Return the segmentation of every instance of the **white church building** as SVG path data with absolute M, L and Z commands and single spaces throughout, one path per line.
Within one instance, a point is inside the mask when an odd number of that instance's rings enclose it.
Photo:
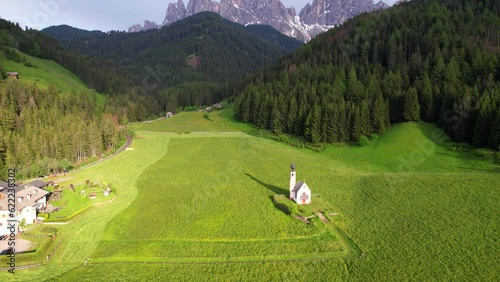
M 311 202 L 311 191 L 307 184 L 303 181 L 296 182 L 296 173 L 295 169 L 296 167 L 294 163 L 293 162 L 291 166 L 290 181 L 290 199 L 294 201 L 298 204 L 300 205 L 305 204 L 310 204 Z

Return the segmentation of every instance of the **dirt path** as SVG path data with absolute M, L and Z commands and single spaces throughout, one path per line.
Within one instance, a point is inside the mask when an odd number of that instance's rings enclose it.
M 329 223 L 329 220 L 325 218 L 323 214 L 320 212 L 317 213 L 317 214 L 319 218 L 324 222 L 322 223 Z

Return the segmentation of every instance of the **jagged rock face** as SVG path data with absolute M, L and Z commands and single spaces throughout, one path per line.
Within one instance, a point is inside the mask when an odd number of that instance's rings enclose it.
M 385 3 L 381 1 L 380 1 L 376 4 L 375 5 L 374 10 L 380 10 L 389 8 L 390 6 Z
M 179 20 L 181 20 L 187 17 L 186 14 L 186 10 L 184 2 L 182 0 L 178 0 L 177 4 L 171 3 L 169 4 L 167 9 L 165 18 L 163 22 L 163 25 L 168 25 Z
M 349 19 L 364 12 L 371 11 L 374 9 L 373 0 L 314 0 L 311 5 L 308 3 L 300 13 L 299 16 L 302 22 L 309 25 L 317 24 L 323 26 L 332 26 L 339 25 Z
M 200 12 L 209 11 L 218 13 L 219 7 L 219 3 L 216 2 L 211 0 L 190 0 L 186 8 L 187 12 L 187 16 L 190 16 Z
M 151 22 L 147 20 L 144 23 L 144 30 L 157 29 L 159 27 L 155 22 Z
M 134 26 L 129 27 L 128 32 L 138 32 L 143 30 L 143 29 L 142 25 L 138 24 L 136 25 L 132 25 Z
M 387 7 L 385 4 L 380 2 L 375 6 L 372 0 L 314 0 L 311 5 L 309 2 L 300 12 L 298 16 L 295 9 L 285 7 L 281 0 L 221 0 L 219 3 L 213 0 L 189 0 L 187 7 L 182 0 L 178 0 L 177 3 L 170 3 L 168 7 L 163 25 L 167 25 L 200 12 L 208 11 L 218 13 L 223 17 L 235 22 L 245 25 L 252 24 L 265 24 L 270 25 L 286 35 L 297 38 L 302 41 L 307 41 L 318 34 L 327 30 L 361 13 Z M 138 27 L 135 26 L 128 30 L 136 31 Z
M 128 30 L 128 32 L 136 32 L 148 30 L 155 29 L 162 27 L 153 22 L 151 22 L 147 20 L 145 20 L 144 25 L 145 26 L 143 26 L 139 24 L 131 26 Z

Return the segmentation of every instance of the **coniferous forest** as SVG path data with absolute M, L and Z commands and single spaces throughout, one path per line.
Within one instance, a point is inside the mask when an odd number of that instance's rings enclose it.
M 410 121 L 436 122 L 454 141 L 470 143 L 477 147 L 487 147 L 498 149 L 500 144 L 500 28 L 499 7 L 497 1 L 416 0 L 401 4 L 391 9 L 363 15 L 319 36 L 296 52 L 281 59 L 279 63 L 248 79 L 236 104 L 237 118 L 273 132 L 304 136 L 307 141 L 315 143 L 325 142 L 330 143 L 357 140 L 379 133 L 383 133 L 391 124 Z
M 115 150 L 125 134 L 123 127 L 127 120 L 124 114 L 130 106 L 137 108 L 137 103 L 144 102 L 142 107 L 148 107 L 147 101 L 152 101 L 151 97 L 133 97 L 132 94 L 118 95 L 121 91 L 128 94 L 132 84 L 124 79 L 113 81 L 111 75 L 127 74 L 116 66 L 91 60 L 82 56 L 68 52 L 61 48 L 55 40 L 45 37 L 33 31 L 25 31 L 16 25 L 0 19 L 0 71 L 2 78 L 6 78 L 5 60 L 16 61 L 20 59 L 16 49 L 36 57 L 55 60 L 81 76 L 88 84 L 101 89 L 109 89 L 114 95 L 107 96 L 107 104 L 104 112 L 98 112 L 96 92 L 92 91 L 81 93 L 64 93 L 52 86 L 47 89 L 40 88 L 34 84 L 26 83 L 21 80 L 0 80 L 0 171 L 4 176 L 6 168 L 16 168 L 18 177 L 28 178 L 63 171 L 88 160 L 100 158 L 105 154 Z M 133 100 L 127 107 L 120 108 L 122 99 Z M 148 104 L 158 103 L 155 101 Z
M 61 172 L 87 159 L 100 158 L 103 153 L 116 149 L 119 141 L 124 138 L 124 131 L 118 126 L 118 122 L 111 114 L 104 114 L 98 117 L 94 112 L 97 106 L 95 96 L 85 94 L 61 96 L 55 88 L 51 87 L 47 90 L 40 89 L 35 85 L 29 85 L 13 81 L 0 84 L 0 114 L 2 118 L 0 124 L 0 172 L 7 168 L 16 168 L 20 177 L 36 177 L 54 172 Z

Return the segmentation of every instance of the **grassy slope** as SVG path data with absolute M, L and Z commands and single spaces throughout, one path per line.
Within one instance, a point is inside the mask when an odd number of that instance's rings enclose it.
M 90 91 L 86 84 L 82 81 L 74 74 L 65 68 L 55 62 L 38 58 L 28 55 L 16 50 L 21 58 L 25 58 L 26 62 L 31 64 L 37 67 L 27 67 L 22 63 L 6 60 L 5 65 L 6 70 L 19 73 L 20 80 L 29 83 L 36 83 L 39 87 L 48 88 L 51 84 L 61 93 L 66 94 L 74 92 L 78 94 Z M 97 94 L 98 105 L 102 108 L 105 102 L 105 96 L 102 94 Z
M 424 124 L 402 124 L 394 127 L 372 145 L 362 148 L 333 146 L 323 153 L 294 149 L 282 144 L 252 137 L 229 138 L 225 134 L 189 135 L 170 135 L 141 132 L 150 139 L 134 140 L 135 150 L 127 152 L 117 158 L 77 174 L 81 183 L 85 178 L 98 179 L 113 183 L 119 190 L 117 202 L 91 210 L 77 221 L 60 229 L 59 234 L 67 243 L 56 253 L 55 260 L 41 269 L 19 272 L 17 279 L 36 279 L 42 275 L 70 281 L 76 279 L 85 281 L 133 278 L 138 281 L 168 277 L 172 280 L 329 280 L 451 280 L 493 280 L 500 274 L 495 264 L 498 247 L 499 197 L 500 174 L 498 166 L 465 154 L 454 153 L 446 149 L 449 143 L 437 144 L 434 151 L 419 158 L 417 142 L 429 142 L 435 126 Z M 271 212 L 263 218 L 282 217 L 269 209 L 267 196 L 288 184 L 288 164 L 291 160 L 298 164 L 298 178 L 306 178 L 310 187 L 331 203 L 340 214 L 334 221 L 360 248 L 364 255 L 351 259 L 307 260 L 277 262 L 261 262 L 197 264 L 140 264 L 134 263 L 92 264 L 92 260 L 116 256 L 117 261 L 153 259 L 161 255 L 171 258 L 199 257 L 208 256 L 211 249 L 215 255 L 222 253 L 252 255 L 251 250 L 277 252 L 283 251 L 283 245 L 245 243 L 245 238 L 257 235 L 278 238 L 294 231 L 275 232 L 259 228 L 259 223 L 252 214 L 251 203 L 243 202 L 235 206 L 214 206 L 202 201 L 205 191 L 198 188 L 202 178 L 210 179 L 208 185 L 225 190 L 234 183 L 238 194 L 247 186 L 257 212 Z M 145 201 L 151 201 L 150 189 L 158 189 L 166 184 L 173 194 L 163 193 L 164 197 L 172 196 L 174 200 L 158 198 L 156 202 L 173 214 L 172 224 L 155 225 L 157 217 L 148 224 Z M 199 239 L 216 238 L 228 239 L 232 234 L 239 242 L 235 246 L 223 245 Z M 123 251 L 112 245 L 125 239 L 140 243 L 135 250 L 124 243 Z M 190 212 L 188 208 L 199 206 L 212 211 L 213 221 L 199 211 Z M 399 158 L 414 159 L 402 169 L 398 162 Z M 186 240 L 176 245 L 161 238 L 181 238 Z M 136 227 L 141 215 L 144 229 L 132 231 L 126 229 Z M 189 167 L 189 175 L 176 175 L 183 167 Z M 87 256 L 91 257 L 91 266 L 80 266 Z M 234 220 L 221 221 L 223 215 L 236 215 Z M 229 149 L 226 157 L 221 155 L 222 145 Z M 222 177 L 219 167 L 228 172 L 229 178 Z M 183 199 L 182 190 L 194 197 Z M 250 217 L 238 215 L 238 211 L 246 211 Z M 235 229 L 237 223 L 241 224 L 241 230 Z M 218 224 L 204 226 L 212 221 Z
M 108 161 L 74 174 L 70 174 L 71 179 L 61 183 L 66 186 L 70 183 L 82 184 L 88 179 L 96 180 L 100 179 L 112 184 L 119 190 L 117 199 L 111 204 L 95 207 L 91 209 L 75 221 L 67 225 L 59 226 L 57 242 L 60 238 L 63 242 L 50 263 L 41 268 L 25 271 L 20 271 L 14 276 L 10 275 L 5 272 L 0 273 L 0 281 L 28 281 L 56 277 L 78 266 L 82 265 L 84 260 L 92 254 L 101 239 L 106 226 L 113 218 L 119 214 L 133 202 L 137 194 L 136 182 L 138 178 L 149 166 L 157 161 L 167 153 L 167 143 L 162 136 L 153 136 L 145 140 L 134 140 L 133 146 L 135 150 L 127 151 Z

